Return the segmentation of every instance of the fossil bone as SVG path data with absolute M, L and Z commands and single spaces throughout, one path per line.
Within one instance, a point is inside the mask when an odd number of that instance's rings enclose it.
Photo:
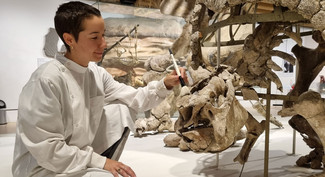
M 323 162 L 324 164 L 324 146 L 323 146 L 325 142 L 325 132 L 323 128 L 323 126 L 325 123 L 325 105 L 324 101 L 321 97 L 320 94 L 314 91 L 307 91 L 299 96 L 299 98 L 295 105 L 293 107 L 296 113 L 300 115 L 307 120 L 309 124 L 319 137 L 309 137 L 315 139 L 315 141 L 307 141 L 309 146 L 313 147 L 320 156 L 322 156 Z M 308 136 L 313 135 L 313 131 L 309 129 L 309 131 Z M 313 159 L 314 160 L 319 161 L 318 157 Z M 321 147 L 322 151 L 319 151 Z M 321 144 L 319 142 L 320 140 Z
M 245 125 L 247 129 L 246 140 L 242 150 L 235 160 L 241 163 L 246 162 L 249 153 L 257 138 L 264 130 L 264 123 L 258 123 L 241 105 L 235 97 L 235 87 L 239 86 L 234 84 L 242 83 L 235 80 L 240 78 L 239 77 L 232 68 L 223 65 L 211 74 L 209 78 L 202 79 L 193 86 L 187 92 L 182 90 L 188 90 L 184 87 L 182 88 L 181 93 L 176 105 L 177 105 L 180 115 L 176 122 L 175 127 L 176 133 L 182 138 L 179 145 L 178 145 L 181 150 L 190 150 L 200 152 L 219 152 L 224 150 L 231 146 L 236 141 L 236 137 L 244 125 Z

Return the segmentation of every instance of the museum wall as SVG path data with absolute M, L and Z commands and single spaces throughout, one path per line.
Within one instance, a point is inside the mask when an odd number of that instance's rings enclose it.
M 1 1 L 0 6 L 0 51 L 1 55 L 0 62 L 0 100 L 4 100 L 6 102 L 7 108 L 17 109 L 18 105 L 18 100 L 20 92 L 32 73 L 39 65 L 51 58 L 46 57 L 43 51 L 44 43 L 45 41 L 44 36 L 49 32 L 49 28 L 54 28 L 53 19 L 58 6 L 68 0 L 53 0 L 49 1 L 39 0 L 8 0 L 6 1 Z M 7 111 L 7 121 L 12 122 L 16 121 L 17 111 Z M 123 15 L 102 13 L 104 18 L 111 17 L 123 17 Z M 94 3 L 90 1 L 82 1 L 85 2 Z M 61 43 L 59 47 L 63 44 Z
M 277 94 L 286 94 L 293 88 L 291 88 L 295 83 L 295 79 L 297 67 L 293 66 L 293 72 L 287 71 L 284 65 L 286 61 L 278 57 L 272 57 L 273 61 L 282 67 L 283 71 L 275 71 L 276 75 L 277 74 L 281 81 L 283 85 L 283 93 L 276 89 L 276 86 L 273 82 L 271 88 L 272 93 Z M 287 39 L 283 41 L 283 43 L 279 46 L 274 49 L 277 50 L 284 51 L 287 53 L 294 56 L 292 52 L 291 53 L 291 48 L 296 45 L 296 42 L 291 39 Z M 312 36 L 304 36 L 306 37 L 302 37 L 302 45 L 306 47 L 311 48 L 313 49 L 317 47 L 318 43 L 315 42 L 311 37 Z M 310 89 L 315 90 L 313 91 L 318 91 L 319 84 L 320 78 L 321 75 L 325 75 L 325 70 L 323 69 L 319 74 L 319 76 L 315 78 L 310 87 Z M 301 32 L 306 32 L 311 30 L 303 27 L 299 30 L 301 30 Z M 279 103 L 283 101 L 279 100 L 275 102 Z
M 8 0 L 6 1 L 1 1 L 0 6 L 0 52 L 1 56 L 0 61 L 0 99 L 5 101 L 8 108 L 17 108 L 19 95 L 23 86 L 28 80 L 31 74 L 37 67 L 37 63 L 38 59 L 46 58 L 42 51 L 44 43 L 44 37 L 48 31 L 49 27 L 54 27 L 53 21 L 54 15 L 58 5 L 67 1 L 59 0 L 52 1 L 36 0 Z M 10 122 L 15 121 L 17 116 L 17 111 L 7 111 L 7 121 Z

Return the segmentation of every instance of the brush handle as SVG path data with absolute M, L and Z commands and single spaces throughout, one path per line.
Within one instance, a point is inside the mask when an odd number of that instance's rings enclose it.
M 180 83 L 182 87 L 186 85 L 185 82 L 181 76 L 179 76 Z
M 174 68 L 178 76 L 181 76 L 178 66 L 175 59 L 171 50 L 169 48 L 169 52 L 173 62 Z
M 171 50 L 169 48 L 169 52 L 173 62 L 174 67 L 176 72 L 179 77 L 180 83 L 182 87 L 186 85 L 185 82 L 181 76 L 181 74 L 179 70 L 178 66 Z

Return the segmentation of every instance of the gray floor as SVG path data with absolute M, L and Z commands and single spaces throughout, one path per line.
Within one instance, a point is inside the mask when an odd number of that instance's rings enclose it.
M 156 134 L 152 132 L 148 132 L 146 136 L 141 138 L 136 138 L 131 134 L 121 157 L 120 161 L 132 167 L 138 177 L 195 177 L 199 176 L 214 177 L 239 177 L 242 166 L 233 160 L 239 152 L 244 140 L 239 141 L 232 147 L 220 153 L 218 158 L 217 154 L 205 153 L 182 152 L 177 148 L 170 148 L 164 147 L 163 139 L 168 133 Z M 308 154 L 310 150 L 302 140 L 301 136 L 297 133 L 295 155 L 292 155 L 293 149 L 293 131 L 287 122 L 289 118 L 276 117 L 284 124 L 284 128 L 280 129 L 271 124 L 270 128 L 269 161 L 268 176 L 273 177 L 288 177 L 309 176 L 313 173 L 318 173 L 323 170 L 314 170 L 295 167 L 295 161 L 302 155 Z M 1 156 L 0 167 L 1 177 L 11 177 L 11 168 L 14 140 L 14 136 L 13 131 L 15 123 L 9 123 L 6 125 L 0 125 L 0 158 Z M 259 177 L 264 176 L 264 159 L 265 135 L 262 134 L 251 151 L 248 161 L 245 165 L 241 177 Z M 250 108 L 250 102 L 241 101 L 244 106 L 259 120 L 263 119 L 259 114 Z M 272 114 L 275 115 L 279 108 L 272 106 Z

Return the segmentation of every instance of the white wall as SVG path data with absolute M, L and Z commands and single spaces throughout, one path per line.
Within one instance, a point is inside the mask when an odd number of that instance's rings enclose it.
M 22 88 L 28 80 L 32 73 L 38 66 L 38 59 L 44 59 L 48 58 L 43 54 L 44 37 L 48 32 L 49 28 L 54 28 L 54 18 L 56 10 L 60 4 L 70 1 L 71 0 L 2 0 L 0 3 L 0 55 L 1 53 L 0 62 L 0 100 L 4 100 L 6 102 L 7 108 L 17 109 L 19 96 Z M 7 111 L 7 122 L 15 122 L 17 118 L 17 111 Z M 86 3 L 91 4 L 95 3 L 94 1 L 80 0 Z M 102 13 L 103 17 L 110 16 L 112 14 Z
M 290 91 L 291 87 L 295 82 L 296 76 L 296 66 L 294 66 L 294 72 L 292 73 L 284 73 L 283 71 L 275 72 L 280 79 L 283 85 L 283 93 L 282 93 L 276 89 L 276 85 L 272 82 L 272 93 L 279 94 L 286 94 Z M 293 47 L 297 44 L 294 40 L 290 39 L 285 39 L 282 44 L 278 47 L 274 48 L 277 50 L 283 51 L 295 57 L 295 56 L 291 51 L 292 47 Z M 317 43 L 313 40 L 311 36 L 304 36 L 306 37 L 302 37 L 302 45 L 308 48 L 315 49 L 318 45 L 318 43 Z M 313 82 L 311 84 L 310 89 L 317 91 L 318 91 L 319 77 L 318 75 Z M 272 60 L 284 69 L 284 60 L 278 57 L 272 57 Z M 310 29 L 309 29 L 301 28 L 301 32 L 310 31 Z M 324 75 L 324 69 L 318 74 L 320 75 Z M 300 66 L 300 69 L 303 69 L 303 66 Z
M 1 1 L 0 6 L 0 55 L 1 53 L 0 62 L 0 99 L 5 101 L 7 105 L 7 108 L 17 108 L 19 95 L 23 86 L 28 80 L 31 74 L 37 67 L 37 58 L 46 58 L 42 50 L 44 43 L 44 37 L 48 31 L 48 27 L 54 27 L 53 19 L 58 6 L 60 4 L 67 1 L 59 0 L 7 0 L 5 1 Z M 12 122 L 16 120 L 17 115 L 17 111 L 7 112 L 7 121 Z

